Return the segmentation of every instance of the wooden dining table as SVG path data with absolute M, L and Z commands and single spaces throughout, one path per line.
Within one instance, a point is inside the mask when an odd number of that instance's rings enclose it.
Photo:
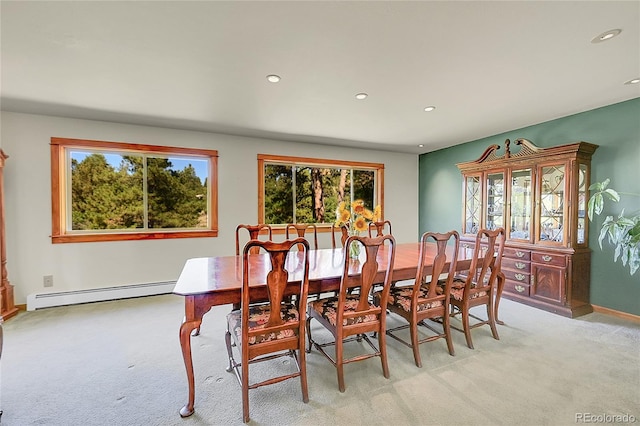
M 187 375 L 189 392 L 187 404 L 179 410 L 182 417 L 188 417 L 194 413 L 195 392 L 194 373 L 191 348 L 191 340 L 194 329 L 199 332 L 203 317 L 213 306 L 229 304 L 238 305 L 241 300 L 242 278 L 242 256 L 229 256 L 194 258 L 187 260 L 172 292 L 185 298 L 185 315 L 179 333 L 181 347 Z M 314 294 L 338 290 L 344 265 L 344 253 L 342 248 L 309 250 L 309 294 Z M 415 279 L 420 251 L 420 242 L 396 244 L 396 249 L 392 280 L 397 281 Z M 251 288 L 252 297 L 262 301 L 267 299 L 266 276 L 270 269 L 270 265 L 267 254 L 251 254 L 248 259 L 251 265 L 252 277 L 251 282 L 258 283 Z M 287 257 L 287 267 L 293 295 L 295 286 L 301 282 L 303 261 L 301 253 Z M 460 248 L 456 267 L 457 271 L 469 270 L 473 249 Z M 387 264 L 387 248 L 383 247 L 379 252 L 377 259 L 379 266 L 377 282 L 383 282 Z M 504 280 L 499 279 L 494 307 L 496 318 Z M 356 275 L 360 273 L 361 265 L 357 259 L 350 259 L 350 274 Z M 427 259 L 432 260 L 436 252 L 435 244 L 427 243 Z M 426 275 L 430 272 L 432 262 L 428 261 Z

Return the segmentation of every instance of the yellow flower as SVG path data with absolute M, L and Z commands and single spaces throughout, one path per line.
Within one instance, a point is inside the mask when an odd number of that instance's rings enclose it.
M 361 200 L 355 200 L 353 204 L 353 210 L 356 215 L 361 215 L 364 213 L 365 209 L 364 202 Z
M 351 217 L 351 215 L 349 211 L 347 210 L 341 210 L 339 213 L 338 220 L 336 221 L 342 224 L 348 222 Z
M 355 220 L 353 224 L 355 230 L 358 231 L 366 231 L 368 228 L 368 223 L 364 217 L 362 216 L 358 216 Z
M 336 209 L 336 217 L 335 226 L 341 226 L 346 225 L 349 229 L 351 234 L 355 235 L 368 230 L 369 222 L 379 220 L 381 216 L 381 208 L 379 205 L 375 207 L 374 211 L 367 209 L 363 200 L 360 199 L 353 202 L 349 208 L 346 203 L 347 202 L 341 201 Z
M 374 209 L 372 221 L 379 221 L 381 217 L 381 209 L 380 205 L 376 205 Z

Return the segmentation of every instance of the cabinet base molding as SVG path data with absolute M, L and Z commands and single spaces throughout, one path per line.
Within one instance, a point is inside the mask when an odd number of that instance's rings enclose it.
M 620 318 L 640 323 L 640 316 L 608 308 L 595 305 L 592 305 L 594 312 L 606 314 Z
M 501 297 L 514 301 L 569 318 L 575 318 L 593 312 L 594 308 L 589 303 L 582 303 L 571 306 L 562 306 L 538 300 L 528 297 L 519 297 L 515 294 L 503 292 Z

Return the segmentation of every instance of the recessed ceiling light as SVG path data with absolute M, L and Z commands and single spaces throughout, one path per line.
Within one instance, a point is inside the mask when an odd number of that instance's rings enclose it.
M 430 112 L 436 109 L 436 107 L 434 106 L 428 106 L 424 108 L 424 111 L 429 112 Z
M 276 83 L 280 81 L 281 80 L 280 76 L 273 74 L 269 75 L 266 76 L 267 80 L 272 83 Z
M 611 39 L 620 34 L 622 30 L 620 29 L 614 29 L 602 33 L 595 37 L 591 40 L 591 43 L 600 43 Z
M 625 82 L 624 84 L 628 85 L 632 84 L 636 84 L 640 83 L 640 78 L 634 78 L 636 79 L 632 79 Z
M 363 100 L 367 98 L 368 96 L 368 94 L 366 93 L 359 93 L 355 95 L 355 98 L 359 100 Z
M 419 144 L 418 147 L 422 148 L 423 146 L 424 148 L 424 144 Z

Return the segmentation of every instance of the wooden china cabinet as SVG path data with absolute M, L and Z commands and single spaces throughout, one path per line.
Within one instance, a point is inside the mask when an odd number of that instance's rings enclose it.
M 598 145 L 580 142 L 549 148 L 539 148 L 526 139 L 516 139 L 513 144 L 519 147 L 516 153 L 511 152 L 511 142 L 507 138 L 502 155 L 498 153 L 499 145 L 491 145 L 477 160 L 458 164 L 463 177 L 463 220 L 461 245 L 472 248 L 478 229 L 505 227 L 507 237 L 502 265 L 506 278 L 503 297 L 569 317 L 574 317 L 592 312 L 589 297 L 591 251 L 588 245 L 588 221 L 586 210 L 589 195 L 591 158 Z
M 4 205 L 3 174 L 5 161 L 8 157 L 0 148 L 0 322 L 14 316 L 18 311 L 14 304 L 13 286 L 8 282 L 8 274 L 6 266 L 7 261 L 6 254 L 5 227 Z

